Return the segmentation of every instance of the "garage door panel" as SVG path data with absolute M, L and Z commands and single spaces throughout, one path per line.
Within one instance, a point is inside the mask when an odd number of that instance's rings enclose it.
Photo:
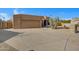
M 22 21 L 21 26 L 23 28 L 36 28 L 40 27 L 40 21 L 33 20 L 29 21 L 31 20 L 25 20 L 27 21 Z

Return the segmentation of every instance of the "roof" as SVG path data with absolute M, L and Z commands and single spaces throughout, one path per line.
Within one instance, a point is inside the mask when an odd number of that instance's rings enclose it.
M 48 17 L 46 16 L 40 16 L 36 15 L 24 14 L 17 14 L 13 16 L 29 16 L 40 17 Z
M 19 17 L 23 19 L 24 20 L 45 20 L 49 17 L 45 16 L 39 16 L 33 15 L 21 14 L 17 14 L 13 16 L 18 18 Z

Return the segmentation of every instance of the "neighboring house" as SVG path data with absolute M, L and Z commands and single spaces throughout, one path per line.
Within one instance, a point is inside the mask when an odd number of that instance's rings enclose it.
M 32 15 L 20 14 L 16 14 L 18 15 L 14 15 L 13 18 L 13 28 L 17 29 L 28 28 L 39 28 L 46 27 L 48 24 L 48 17 L 44 16 L 38 16 Z
M 75 28 L 75 24 L 79 24 L 79 18 L 73 18 L 71 21 L 71 25 L 73 26 L 71 26 L 74 30 Z
M 74 18 L 74 20 L 73 18 L 71 23 L 73 24 L 73 28 L 74 28 L 76 34 L 79 30 L 79 18 Z
M 79 24 L 79 18 L 73 18 L 71 22 L 73 24 Z

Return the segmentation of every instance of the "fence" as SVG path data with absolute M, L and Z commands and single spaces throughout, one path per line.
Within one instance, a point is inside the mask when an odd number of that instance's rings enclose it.
M 0 29 L 5 29 L 12 28 L 12 22 L 11 21 L 7 21 L 5 22 L 0 22 Z

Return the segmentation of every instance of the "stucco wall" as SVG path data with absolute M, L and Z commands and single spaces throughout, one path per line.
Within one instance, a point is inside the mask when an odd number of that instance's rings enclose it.
M 17 29 L 24 28 L 38 28 L 42 27 L 42 19 L 45 17 L 41 16 L 37 16 L 25 15 L 14 15 L 13 20 L 13 27 Z

